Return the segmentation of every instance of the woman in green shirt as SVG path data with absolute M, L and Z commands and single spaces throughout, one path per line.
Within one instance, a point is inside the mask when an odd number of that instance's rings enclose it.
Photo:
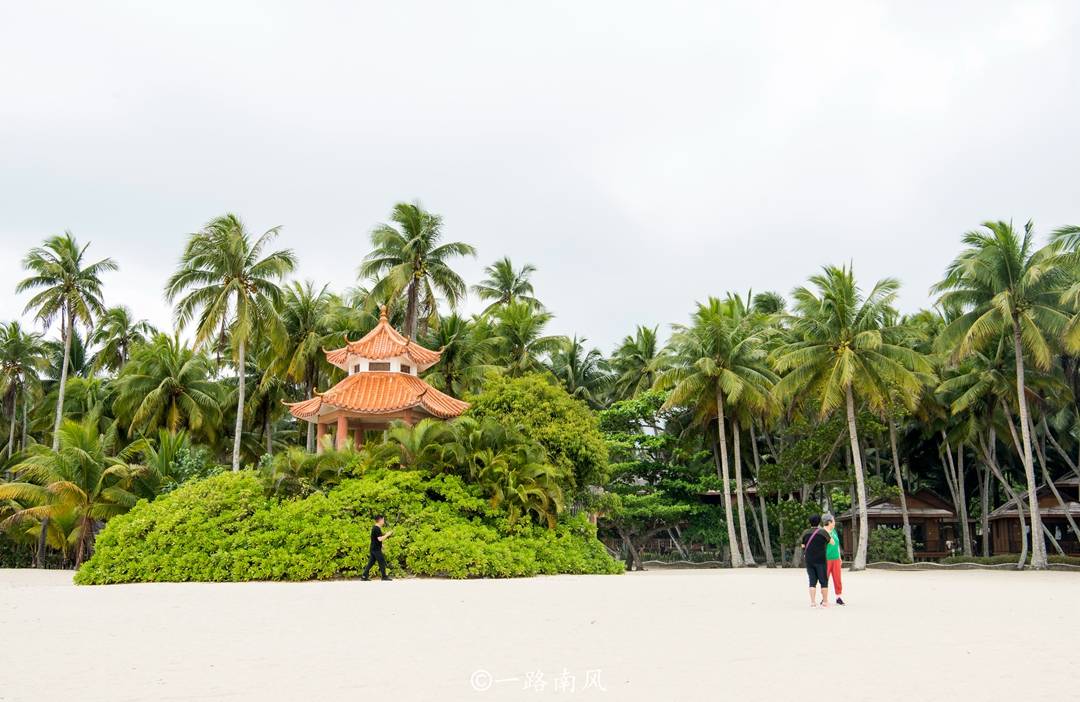
M 822 519 L 823 525 L 830 536 L 830 540 L 826 547 L 826 560 L 828 579 L 832 582 L 836 598 L 836 604 L 841 605 L 845 604 L 841 596 L 842 590 L 841 572 L 842 568 L 840 534 L 836 527 L 835 518 L 830 514 L 825 514 Z M 827 589 L 825 595 L 827 599 Z

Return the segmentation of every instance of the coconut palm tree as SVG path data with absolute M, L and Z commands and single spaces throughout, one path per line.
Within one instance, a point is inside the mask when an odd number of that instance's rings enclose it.
M 305 398 L 311 398 L 318 384 L 322 368 L 325 363 L 324 347 L 341 339 L 334 331 L 334 316 L 341 303 L 323 286 L 318 289 L 312 281 L 302 283 L 294 281 L 284 289 L 281 307 L 279 312 L 284 330 L 285 345 L 284 352 L 271 354 L 263 382 L 269 382 L 271 378 L 286 379 L 302 384 Z M 315 451 L 314 424 L 308 423 L 306 445 L 308 451 Z
M 128 360 L 132 347 L 145 342 L 158 331 L 144 319 L 135 319 L 127 306 L 115 306 L 108 309 L 102 314 L 94 331 L 90 338 L 90 343 L 99 346 L 91 364 L 96 370 L 119 371 Z
M 584 345 L 587 339 L 576 336 L 569 339 L 563 338 L 559 346 L 550 355 L 550 370 L 571 396 L 585 401 L 595 409 L 599 407 L 601 399 L 609 383 L 610 378 L 607 369 L 607 363 L 600 351 L 595 348 L 586 350 Z
M 76 523 L 68 538 L 75 551 L 75 566 L 80 565 L 90 551 L 98 523 L 125 512 L 136 503 L 137 497 L 131 490 L 133 483 L 146 470 L 142 467 L 130 465 L 114 454 L 114 445 L 99 433 L 92 423 L 78 423 L 68 420 L 61 424 L 59 450 L 36 446 L 30 456 L 11 470 L 19 480 L 0 485 L 0 500 L 13 499 L 27 506 L 13 513 L 5 522 L 4 527 L 28 518 L 46 523 L 53 516 L 72 514 Z
M 46 328 L 59 317 L 64 352 L 61 364 L 52 444 L 54 452 L 59 446 L 58 433 L 63 416 L 64 394 L 68 373 L 72 337 L 77 323 L 91 328 L 95 316 L 103 311 L 101 273 L 117 270 L 118 266 L 112 259 L 106 258 L 94 263 L 85 264 L 85 254 L 89 244 L 80 248 L 71 232 L 48 238 L 43 246 L 32 249 L 23 262 L 23 267 L 32 274 L 17 284 L 15 292 L 37 291 L 26 305 L 26 312 L 34 311 L 36 317 Z
M 527 302 L 515 302 L 503 306 L 495 312 L 494 336 L 496 349 L 495 362 L 504 368 L 511 375 L 517 376 L 545 370 L 541 358 L 556 351 L 562 342 L 563 337 L 544 335 L 544 328 L 553 317 L 552 313 L 535 311 Z
M 484 268 L 486 278 L 476 285 L 472 286 L 472 291 L 483 301 L 490 301 L 489 305 L 484 309 L 483 314 L 487 314 L 502 305 L 518 301 L 526 302 L 538 310 L 544 308 L 534 296 L 534 288 L 529 279 L 536 270 L 535 266 L 526 264 L 516 271 L 509 257 L 505 257 Z
M 248 376 L 252 383 L 253 390 L 245 405 L 246 417 L 250 427 L 249 436 L 258 428 L 261 447 L 255 448 L 254 444 L 245 447 L 247 454 L 255 459 L 263 455 L 273 455 L 275 446 L 274 427 L 286 413 L 285 403 L 292 400 L 292 389 L 287 377 L 269 371 L 279 353 L 270 344 L 256 345 L 258 353 L 249 355 Z
M 882 279 L 865 296 L 856 283 L 851 267 L 826 266 L 822 272 L 809 278 L 813 288 L 801 287 L 794 290 L 795 316 L 793 323 L 793 340 L 782 345 L 775 354 L 774 367 L 783 376 L 773 390 L 782 403 L 807 402 L 815 405 L 822 418 L 841 408 L 846 409 L 849 440 L 854 468 L 860 525 L 867 525 L 867 501 L 863 460 L 856 422 L 857 402 L 863 402 L 880 415 L 885 415 L 893 398 L 911 410 L 923 390 L 924 379 L 933 377 L 933 368 L 922 355 L 897 341 L 897 315 L 893 306 L 899 284 L 895 279 Z M 869 530 L 860 529 L 853 569 L 865 569 Z
M 182 328 L 197 318 L 195 342 L 204 345 L 223 327 L 227 328 L 234 348 L 238 387 L 232 465 L 234 472 L 240 468 L 245 396 L 245 375 L 247 345 L 261 328 L 269 330 L 267 337 L 272 340 L 281 339 L 281 320 L 277 313 L 281 300 L 281 290 L 277 283 L 295 268 L 296 256 L 288 249 L 265 253 L 265 249 L 280 231 L 280 227 L 273 228 L 254 239 L 236 215 L 230 213 L 212 220 L 201 231 L 191 235 L 181 259 L 179 269 L 166 284 L 166 298 L 176 302 L 175 313 L 178 327 Z
M 40 334 L 25 332 L 16 320 L 0 326 L 0 393 L 4 407 L 8 412 L 10 417 L 7 450 L 9 460 L 14 452 L 16 428 L 20 397 L 26 402 L 31 389 L 40 385 L 40 373 L 44 371 L 48 364 Z
M 495 340 L 490 326 L 486 320 L 477 319 L 471 320 L 461 317 L 455 313 L 441 319 L 437 327 L 433 329 L 425 340 L 427 347 L 441 349 L 440 361 L 425 374 L 425 380 L 433 386 L 457 398 L 479 390 L 485 375 L 495 368 L 489 361 L 495 348 Z
M 212 363 L 204 354 L 184 345 L 177 337 L 170 337 L 159 333 L 146 345 L 136 347 L 128 364 L 124 367 L 116 381 L 117 397 L 113 410 L 130 428 L 130 434 L 147 434 L 162 428 L 175 432 L 184 429 L 213 443 L 221 428 L 222 414 L 220 405 L 222 390 L 212 379 Z
M 743 567 L 744 559 L 737 535 L 730 496 L 731 488 L 728 458 L 727 409 L 737 405 L 761 409 L 769 405 L 768 393 L 774 377 L 767 364 L 764 330 L 739 312 L 733 299 L 722 300 L 711 297 L 704 303 L 699 303 L 689 326 L 676 325 L 670 344 L 672 351 L 672 367 L 658 376 L 656 389 L 671 390 L 664 408 L 685 407 L 692 409 L 698 422 L 706 426 L 715 419 L 718 443 L 717 451 L 728 539 L 733 567 Z
M 1070 354 L 1080 353 L 1080 226 L 1070 225 L 1055 230 L 1051 236 L 1051 243 L 1054 251 L 1058 252 L 1055 261 L 1060 267 L 1066 269 L 1068 278 L 1061 302 L 1069 312 L 1070 318 L 1063 335 L 1065 348 Z
M 462 278 L 448 265 L 451 258 L 459 256 L 476 256 L 476 251 L 471 245 L 461 242 L 440 243 L 442 236 L 442 218 L 426 211 L 417 203 L 398 203 L 394 208 L 391 217 L 392 224 L 381 224 L 372 231 L 371 239 L 374 250 L 366 256 L 358 272 L 362 278 L 375 280 L 370 296 L 375 300 L 393 298 L 404 291 L 406 299 L 405 335 L 412 339 L 416 338 L 418 321 L 422 306 L 433 312 L 436 306 L 436 295 L 442 295 L 453 310 L 465 298 L 466 286 Z
M 939 302 L 944 308 L 957 310 L 960 314 L 942 333 L 938 340 L 939 348 L 948 349 L 957 360 L 989 347 L 1005 336 L 1011 342 L 1015 365 L 1016 401 L 1020 423 L 1021 451 L 1032 523 L 1032 566 L 1037 569 L 1047 568 L 1047 561 L 1038 508 L 1030 428 L 1031 424 L 1025 386 L 1025 361 L 1029 358 L 1039 370 L 1049 370 L 1053 361 L 1053 348 L 1069 327 L 1070 318 L 1061 308 L 1061 297 L 1070 285 L 1070 267 L 1062 265 L 1054 246 L 1036 249 L 1032 221 L 1027 222 L 1021 235 L 1007 222 L 985 222 L 982 229 L 966 233 L 963 238 L 965 248 L 947 267 L 944 279 L 932 288 L 940 294 Z
M 68 386 L 73 377 L 86 378 L 92 375 L 93 371 L 92 363 L 82 336 L 77 329 L 69 334 L 70 338 L 67 344 L 60 340 L 47 339 L 42 343 L 49 361 L 48 366 L 43 378 L 46 390 L 51 393 L 54 401 L 59 397 L 60 380 L 63 371 L 65 352 L 68 357 L 65 387 L 69 390 Z
M 638 325 L 633 336 L 625 336 L 611 357 L 609 362 L 614 376 L 612 383 L 614 396 L 619 399 L 628 399 L 652 388 L 659 373 L 665 369 L 667 357 L 657 338 L 657 328 Z
M 177 470 L 182 458 L 191 451 L 192 443 L 188 433 L 184 430 L 172 431 L 165 428 L 159 428 L 155 437 L 143 437 L 130 444 L 124 451 L 125 455 L 139 456 L 139 463 L 145 470 L 136 480 L 131 489 L 142 498 L 151 499 L 175 486 L 184 479 Z
M 768 291 L 750 296 L 751 308 L 753 312 L 768 316 L 781 315 L 786 311 L 787 303 L 785 299 L 778 293 L 774 291 Z
M 749 543 L 743 482 L 742 454 L 741 441 L 743 428 L 750 427 L 753 447 L 756 452 L 756 436 L 753 429 L 754 421 L 764 420 L 776 413 L 776 405 L 770 392 L 777 379 L 765 362 L 758 369 L 766 379 L 766 385 L 761 387 L 762 393 L 742 393 L 737 400 L 729 398 L 731 404 L 730 419 L 732 431 L 736 504 L 739 532 L 743 546 L 743 555 L 748 565 L 755 564 Z M 735 321 L 762 339 L 762 355 L 767 356 L 765 342 L 775 330 L 769 325 L 770 315 L 755 310 L 747 301 L 751 299 L 751 294 L 744 300 L 740 295 L 729 293 L 725 301 L 729 313 Z

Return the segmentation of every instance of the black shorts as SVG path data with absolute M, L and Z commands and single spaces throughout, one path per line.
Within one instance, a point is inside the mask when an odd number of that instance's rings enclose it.
M 828 588 L 828 576 L 826 563 L 814 564 L 807 563 L 806 569 L 809 579 L 809 587 L 814 587 L 819 584 L 822 588 Z

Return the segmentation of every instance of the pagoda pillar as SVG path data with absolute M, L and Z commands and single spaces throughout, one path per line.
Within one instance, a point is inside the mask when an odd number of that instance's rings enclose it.
M 354 448 L 359 451 L 363 445 L 363 436 L 364 430 L 362 426 L 357 426 L 354 430 L 353 436 L 354 444 Z
M 319 454 L 323 453 L 323 441 L 326 431 L 326 424 L 321 422 L 316 422 L 316 453 Z
M 344 414 L 338 415 L 335 438 L 335 446 L 337 450 L 343 450 L 346 446 L 348 431 L 348 422 L 347 418 Z

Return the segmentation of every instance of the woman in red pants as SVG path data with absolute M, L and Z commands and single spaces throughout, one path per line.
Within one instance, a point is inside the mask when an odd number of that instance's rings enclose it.
M 836 598 L 836 604 L 841 605 L 845 604 L 842 598 L 842 581 L 841 577 L 842 567 L 840 534 L 836 529 L 835 518 L 830 514 L 825 514 L 822 520 L 822 524 L 829 533 L 830 541 L 826 547 L 827 572 L 829 580 L 832 584 Z

